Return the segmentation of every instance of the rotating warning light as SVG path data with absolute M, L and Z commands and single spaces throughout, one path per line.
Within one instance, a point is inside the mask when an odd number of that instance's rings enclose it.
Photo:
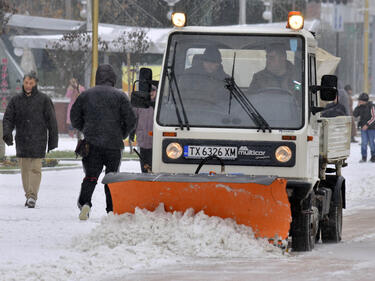
M 292 11 L 288 13 L 288 19 L 287 26 L 285 27 L 295 30 L 299 30 L 303 28 L 304 24 L 304 19 L 301 13 L 302 12 Z
M 184 27 L 186 23 L 186 17 L 185 13 L 179 12 L 174 12 L 171 17 L 173 25 L 176 27 Z

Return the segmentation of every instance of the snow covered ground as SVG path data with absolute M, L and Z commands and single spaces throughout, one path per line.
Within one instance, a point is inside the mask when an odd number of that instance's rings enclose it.
M 343 242 L 336 244 L 317 244 L 313 252 L 284 254 L 278 249 L 261 240 L 253 240 L 250 228 L 237 225 L 231 221 L 208 217 L 203 214 L 194 215 L 189 211 L 184 214 L 169 214 L 160 209 L 154 212 L 139 210 L 133 215 L 126 214 L 120 216 L 106 215 L 103 185 L 98 185 L 93 197 L 93 208 L 88 221 L 79 221 L 76 203 L 83 174 L 82 170 L 78 169 L 55 171 L 44 171 L 36 209 L 28 209 L 23 206 L 25 200 L 21 183 L 20 174 L 0 174 L 0 280 L 7 280 L 155 280 L 312 280 L 374 280 L 375 268 L 375 163 L 359 164 L 360 148 L 359 144 L 352 144 L 349 166 L 343 169 L 343 173 L 347 180 L 347 208 L 344 212 Z M 60 139 L 59 150 L 72 150 L 77 141 L 65 137 Z M 123 161 L 121 171 L 139 172 L 139 163 L 135 161 Z M 7 155 L 14 155 L 14 148 L 7 148 Z

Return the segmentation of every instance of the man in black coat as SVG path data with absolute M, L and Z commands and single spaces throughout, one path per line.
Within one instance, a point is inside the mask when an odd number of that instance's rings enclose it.
M 345 116 L 347 115 L 345 107 L 340 103 L 338 103 L 338 97 L 336 96 L 335 100 L 332 102 L 327 104 L 324 110 L 321 115 L 323 117 L 328 117 Z
M 134 128 L 136 123 L 136 118 L 126 94 L 114 87 L 116 80 L 116 76 L 110 64 L 103 64 L 98 67 L 96 74 L 96 86 L 81 93 L 72 107 L 70 115 L 72 126 L 82 132 L 88 145 L 88 154 L 82 158 L 82 161 L 85 173 L 85 177 L 82 182 L 80 194 L 78 200 L 78 206 L 81 211 L 78 219 L 84 220 L 88 219 L 90 210 L 92 206 L 91 199 L 99 176 L 104 166 L 106 167 L 105 173 L 113 172 L 117 172 L 121 163 L 122 151 L 124 147 L 123 139 L 125 139 Z M 108 186 L 105 184 L 106 204 L 106 211 L 109 212 L 113 211 L 112 201 Z
M 361 150 L 362 158 L 359 162 L 367 162 L 367 145 L 370 145 L 371 156 L 370 161 L 375 163 L 375 106 L 370 100 L 369 102 L 369 97 L 367 93 L 361 93 L 358 99 L 358 106 L 354 109 L 353 116 L 355 117 L 359 117 L 358 126 L 361 130 Z
M 16 155 L 19 159 L 19 164 L 21 169 L 22 179 L 25 195 L 27 199 L 25 205 L 30 208 L 34 208 L 38 195 L 41 179 L 42 158 L 45 158 L 46 148 L 49 152 L 58 146 L 58 131 L 56 117 L 53 103 L 49 97 L 37 90 L 37 78 L 35 72 L 24 75 L 22 92 L 12 97 L 7 107 L 3 120 L 3 140 L 9 146 L 13 145 L 13 137 L 12 133 L 15 128 L 17 133 L 15 137 L 16 145 Z

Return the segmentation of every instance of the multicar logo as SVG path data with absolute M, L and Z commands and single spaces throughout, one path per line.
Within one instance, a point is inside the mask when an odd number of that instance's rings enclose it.
M 266 153 L 266 151 L 256 150 L 249 149 L 247 146 L 241 146 L 239 149 L 238 153 L 239 155 L 252 156 L 264 156 Z

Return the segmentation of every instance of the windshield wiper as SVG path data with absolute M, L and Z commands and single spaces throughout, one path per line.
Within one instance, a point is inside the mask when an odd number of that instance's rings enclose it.
M 168 65 L 167 68 L 166 73 L 168 78 L 169 84 L 169 88 L 175 108 L 176 114 L 180 128 L 181 128 L 182 131 L 185 125 L 188 131 L 189 129 L 190 131 L 190 127 L 186 113 L 181 96 L 176 77 L 174 71 L 175 63 L 175 59 L 177 42 L 175 42 L 172 61 L 171 65 Z M 173 82 L 175 86 L 177 91 L 177 95 L 179 99 L 179 101 L 184 119 L 184 124 L 183 122 L 177 105 L 176 96 L 173 90 Z
M 236 83 L 234 79 L 234 73 L 235 61 L 236 53 L 234 53 L 232 72 L 231 78 L 225 78 L 226 85 L 224 86 L 230 91 L 230 95 L 229 108 L 231 105 L 231 100 L 233 96 L 247 114 L 258 126 L 258 131 L 261 130 L 264 132 L 267 130 L 270 132 L 272 132 L 271 128 L 268 123 L 256 109 L 240 88 Z M 229 110 L 230 113 L 230 107 Z

